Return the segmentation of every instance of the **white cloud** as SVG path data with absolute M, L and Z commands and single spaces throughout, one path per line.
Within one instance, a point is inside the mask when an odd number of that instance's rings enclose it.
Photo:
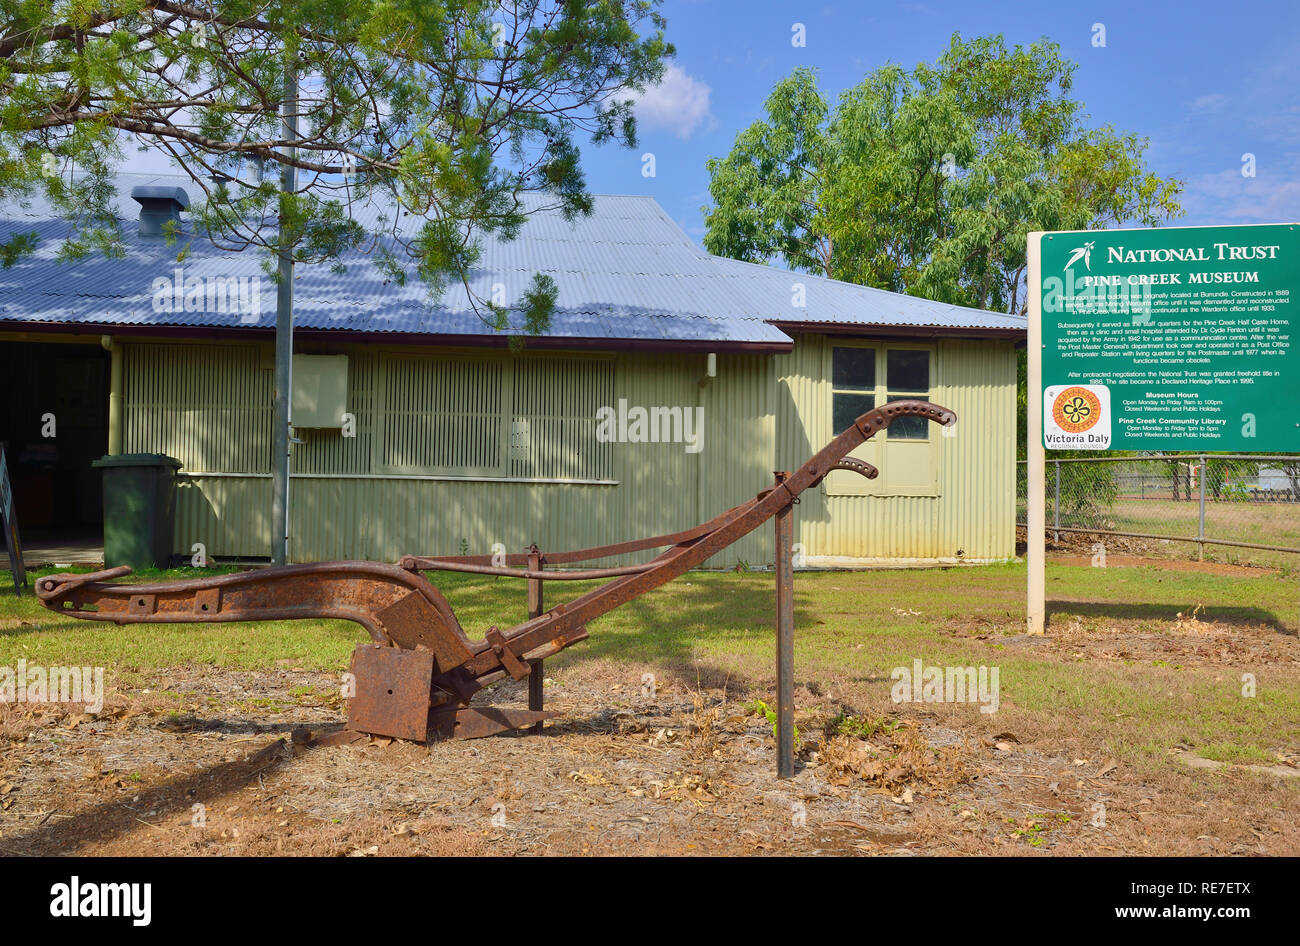
M 717 123 L 710 109 L 711 89 L 708 84 L 691 77 L 674 64 L 669 64 L 660 84 L 632 97 L 638 122 L 644 127 L 671 130 L 680 138 L 687 139 L 700 127 L 712 127 Z
M 1200 175 L 1187 182 L 1184 202 L 1189 215 L 1195 219 L 1240 223 L 1277 223 L 1300 218 L 1300 183 L 1293 175 L 1297 169 L 1293 166 L 1272 172 L 1268 169 L 1261 169 L 1258 177 L 1246 178 L 1235 168 Z
M 1226 95 L 1219 93 L 1213 93 L 1200 96 L 1193 103 L 1193 108 L 1198 111 L 1218 111 L 1222 109 L 1227 101 Z

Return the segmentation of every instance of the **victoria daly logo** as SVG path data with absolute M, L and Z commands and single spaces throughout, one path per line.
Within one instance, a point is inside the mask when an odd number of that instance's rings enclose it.
M 1044 392 L 1044 445 L 1053 449 L 1082 449 L 1103 450 L 1109 448 L 1112 437 L 1109 387 L 1103 385 L 1066 385 L 1047 387 Z
M 1080 386 L 1074 386 L 1061 391 L 1053 400 L 1052 412 L 1054 423 L 1060 428 L 1071 433 L 1082 433 L 1093 429 L 1101 419 L 1100 398 L 1092 391 Z

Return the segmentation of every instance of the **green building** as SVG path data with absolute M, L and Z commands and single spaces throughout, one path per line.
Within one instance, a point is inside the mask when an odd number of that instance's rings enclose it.
M 648 197 L 603 196 L 592 215 L 571 224 L 538 204 L 518 240 L 487 244 L 468 289 L 508 306 L 540 271 L 553 277 L 560 291 L 551 329 L 516 353 L 480 318 L 462 285 L 434 297 L 415 277 L 399 287 L 361 258 L 339 273 L 328 266 L 299 266 L 295 283 L 294 445 L 289 557 L 296 562 L 357 557 L 391 561 L 406 553 L 577 548 L 684 529 L 755 495 L 778 470 L 795 469 L 860 412 L 898 396 L 929 398 L 958 412 L 955 429 L 900 423 L 856 453 L 881 469 L 877 481 L 838 471 L 802 498 L 794 519 L 804 564 L 1003 559 L 1014 554 L 1015 348 L 1024 341 L 1024 318 L 967 309 L 706 254 Z M 187 223 L 184 181 L 123 174 L 119 209 L 129 234 L 126 259 L 58 262 L 54 255 L 66 225 L 41 208 L 7 207 L 0 216 L 0 241 L 21 230 L 38 233 L 37 250 L 0 273 L 0 369 L 7 395 L 0 421 L 24 531 L 94 531 L 102 524 L 94 459 L 105 453 L 158 452 L 181 460 L 174 552 L 188 557 L 197 542 L 213 557 L 266 558 L 271 544 L 271 449 L 275 291 L 258 254 L 226 252 L 192 233 L 184 236 L 185 254 L 154 235 L 160 216 Z M 713 560 L 715 566 L 772 562 L 772 530 L 760 529 Z

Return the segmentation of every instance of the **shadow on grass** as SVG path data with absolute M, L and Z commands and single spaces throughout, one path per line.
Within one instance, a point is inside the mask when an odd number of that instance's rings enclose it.
M 15 637 L 26 634 L 33 634 L 47 631 L 70 630 L 78 626 L 64 621 L 62 622 L 38 623 L 31 623 L 25 622 L 17 626 L 9 628 L 0 628 L 0 638 Z
M 738 700 L 767 693 L 775 676 L 775 587 L 771 574 L 741 576 L 707 573 L 694 573 L 626 603 L 590 623 L 589 638 L 563 652 L 561 667 L 574 667 L 600 661 L 653 670 L 661 684 L 670 682 L 687 690 L 723 690 Z M 526 583 L 513 579 L 439 575 L 430 576 L 454 608 L 468 636 L 479 639 L 487 625 L 494 622 L 504 629 L 526 616 Z M 813 633 L 825 618 L 815 599 L 819 591 L 815 584 L 803 585 L 795 579 L 795 635 Z M 762 674 L 746 673 L 700 653 L 705 642 L 711 650 L 727 647 L 729 642 L 752 655 L 755 643 L 768 654 Z M 545 587 L 545 607 L 569 601 L 600 585 L 595 582 L 548 582 Z M 796 677 L 795 685 L 816 691 L 817 682 Z
M 726 589 L 711 587 L 675 593 L 651 594 L 626 603 L 590 625 L 590 637 L 574 650 L 575 659 L 599 659 L 652 662 L 665 665 L 696 666 L 697 650 L 706 639 L 711 647 L 725 646 L 729 641 L 749 645 L 757 639 L 770 644 L 775 658 L 775 595 L 772 589 L 755 590 L 744 588 L 728 594 Z M 819 619 L 819 611 L 809 606 L 813 595 L 795 589 L 795 631 L 810 629 Z
M 1177 621 L 1180 610 L 1186 616 L 1189 610 L 1186 605 L 1154 604 L 1115 602 L 1089 602 L 1065 600 L 1048 600 L 1045 605 L 1049 624 L 1054 615 L 1061 615 L 1171 622 Z M 1262 608 L 1233 606 L 1229 607 L 1210 606 L 1196 613 L 1199 620 L 1224 624 L 1242 628 L 1265 626 L 1287 636 L 1297 637 L 1297 628 L 1273 612 Z
M 739 587 L 712 580 L 689 589 L 683 587 L 684 578 L 619 606 L 591 623 L 591 637 L 578 647 L 585 652 L 616 658 L 608 649 L 616 639 L 637 652 L 635 659 L 682 657 L 699 634 L 694 628 L 707 628 L 711 634 L 733 628 L 738 637 L 756 633 L 775 634 L 775 590 L 769 580 L 759 585 L 748 583 Z M 504 630 L 526 620 L 526 590 L 523 581 L 507 579 L 468 580 L 440 575 L 433 582 L 451 603 L 467 635 L 478 640 L 490 623 Z M 600 586 L 595 582 L 548 582 L 545 587 L 545 608 L 568 602 Z M 815 621 L 817 615 L 806 606 L 810 593 L 801 593 L 796 582 L 796 624 Z

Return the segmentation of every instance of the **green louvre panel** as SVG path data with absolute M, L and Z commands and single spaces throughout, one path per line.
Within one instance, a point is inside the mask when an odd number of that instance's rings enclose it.
M 1293 335 L 1300 278 L 1300 230 L 1293 224 L 1064 232 L 1041 235 L 1040 261 L 1044 446 L 1050 449 L 1177 451 L 1300 452 L 1300 364 Z

